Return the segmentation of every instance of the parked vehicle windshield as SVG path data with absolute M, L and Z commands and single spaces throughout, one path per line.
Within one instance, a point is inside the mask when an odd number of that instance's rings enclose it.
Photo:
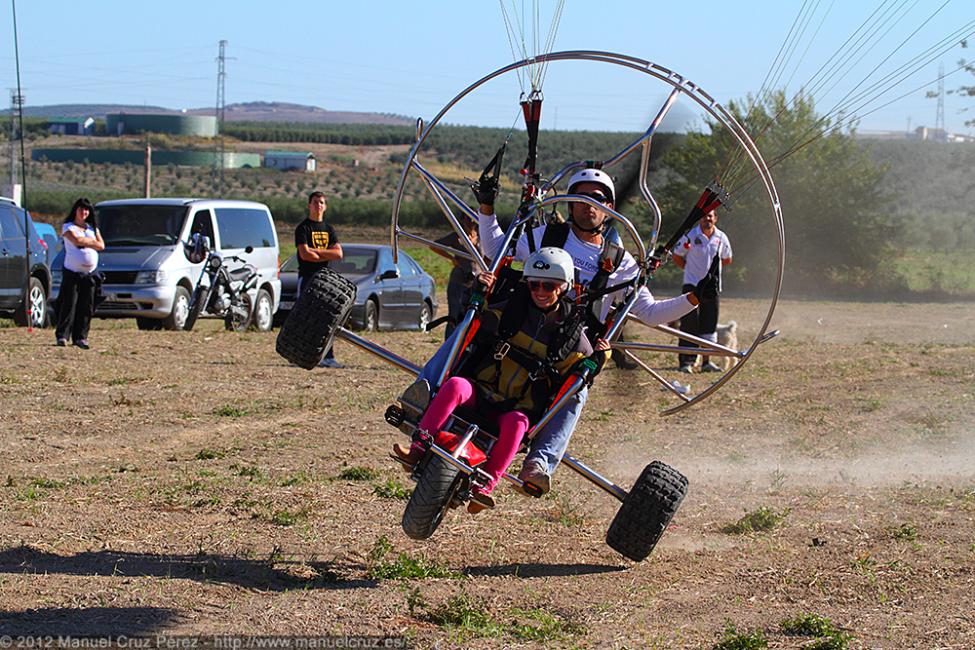
M 160 246 L 176 244 L 188 210 L 187 206 L 175 205 L 115 205 L 97 207 L 98 224 L 107 247 L 151 245 Z
M 377 251 L 373 249 L 361 249 L 350 247 L 343 247 L 343 259 L 330 263 L 330 268 L 336 272 L 347 275 L 366 275 L 374 272 L 376 267 Z

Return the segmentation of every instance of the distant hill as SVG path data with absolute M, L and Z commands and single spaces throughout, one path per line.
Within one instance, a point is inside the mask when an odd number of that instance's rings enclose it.
M 226 105 L 226 121 L 350 124 L 370 124 L 411 126 L 415 122 L 412 118 L 400 115 L 381 113 L 342 111 L 331 111 L 315 106 L 278 102 L 250 102 Z M 24 106 L 24 117 L 50 118 L 55 117 L 91 117 L 102 118 L 111 113 L 143 114 L 148 113 L 206 115 L 213 115 L 213 107 L 179 110 L 157 106 L 110 104 L 60 104 L 41 106 Z M 0 111 L 3 116 L 9 114 L 9 110 Z

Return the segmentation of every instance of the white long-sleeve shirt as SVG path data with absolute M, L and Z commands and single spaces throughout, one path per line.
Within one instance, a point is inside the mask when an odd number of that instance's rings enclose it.
M 651 325 L 661 324 L 676 320 L 696 308 L 684 295 L 657 301 L 646 287 L 641 287 L 636 301 L 630 313 L 644 324 Z M 572 257 L 582 284 L 588 284 L 596 274 L 601 250 L 600 246 L 581 240 L 570 230 L 563 248 Z M 481 251 L 492 260 L 498 254 L 505 237 L 494 214 L 486 215 L 478 213 Z M 607 286 L 615 286 L 637 277 L 639 268 L 634 258 L 625 251 L 618 269 L 609 276 Z M 529 255 L 528 232 L 517 241 L 515 259 L 524 262 Z M 624 297 L 625 288 L 610 294 L 611 299 L 604 301 L 600 319 L 604 321 L 613 302 Z M 541 243 L 545 225 L 533 230 L 531 234 L 537 244 Z

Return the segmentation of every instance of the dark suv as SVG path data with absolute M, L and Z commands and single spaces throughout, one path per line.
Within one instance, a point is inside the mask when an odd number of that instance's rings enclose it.
M 12 316 L 18 325 L 27 325 L 27 311 L 24 298 L 26 288 L 31 309 L 31 326 L 44 328 L 49 322 L 47 301 L 51 285 L 51 274 L 47 261 L 46 244 L 37 232 L 30 218 L 26 218 L 30 239 L 30 265 L 26 265 L 25 211 L 9 199 L 0 197 L 0 316 Z

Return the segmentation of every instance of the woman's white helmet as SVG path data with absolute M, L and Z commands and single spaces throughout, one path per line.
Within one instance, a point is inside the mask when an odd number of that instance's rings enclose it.
M 524 278 L 541 279 L 551 279 L 561 281 L 571 285 L 575 282 L 575 267 L 573 259 L 564 249 L 556 247 L 543 247 L 531 254 L 525 262 L 523 274 Z
M 597 183 L 603 186 L 608 193 L 608 197 L 615 202 L 615 186 L 611 177 L 600 169 L 588 168 L 575 172 L 570 179 L 568 185 L 568 189 L 569 193 L 574 193 L 575 186 L 584 182 L 590 182 Z

